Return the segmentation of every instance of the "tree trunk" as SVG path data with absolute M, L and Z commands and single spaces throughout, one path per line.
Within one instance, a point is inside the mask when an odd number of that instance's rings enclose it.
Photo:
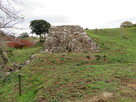
M 40 42 L 42 42 L 41 39 L 41 33 L 40 36 Z
M 4 56 L 2 49 L 0 49 L 0 56 L 3 60 L 4 61 L 4 65 L 6 65 L 8 63 L 8 59 Z

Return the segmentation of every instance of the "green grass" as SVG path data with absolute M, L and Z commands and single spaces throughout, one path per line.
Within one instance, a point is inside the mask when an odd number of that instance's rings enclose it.
M 115 94 L 117 93 L 121 93 L 122 89 L 123 86 L 127 88 L 123 90 L 125 90 L 130 87 L 125 86 L 123 83 L 126 82 L 130 84 L 134 82 L 136 78 L 136 73 L 134 72 L 135 68 L 135 64 L 114 64 L 98 65 L 94 65 L 72 66 L 71 65 L 67 66 L 62 65 L 60 66 L 43 66 L 41 65 L 34 67 L 33 64 L 22 69 L 20 72 L 22 76 L 22 87 L 23 91 L 22 96 L 18 97 L 18 84 L 17 82 L 18 78 L 17 73 L 14 73 L 9 76 L 9 80 L 4 79 L 6 81 L 2 84 L 8 84 L 9 82 L 9 85 L 4 85 L 1 91 L 1 93 L 5 93 L 6 94 L 2 94 L 1 98 L 2 96 L 16 102 L 18 100 L 20 100 L 20 102 L 25 102 L 29 100 L 34 101 L 40 97 L 47 101 L 47 102 L 56 99 L 61 101 L 62 102 L 65 100 L 76 100 L 81 99 L 86 95 L 88 95 L 93 96 L 98 95 L 104 92 L 110 92 Z M 130 94 L 135 91 L 130 88 L 130 92 L 127 92 Z M 7 97 L 12 97 L 10 96 L 14 97 L 12 99 Z M 12 96 L 14 92 L 15 96 Z M 130 99 L 132 98 L 131 96 Z
M 40 47 L 38 48 L 31 48 L 17 49 L 13 49 L 9 54 L 10 60 L 16 62 L 17 63 L 21 63 L 25 61 L 33 54 L 41 49 Z
M 97 53 L 56 53 L 44 54 L 38 53 L 41 48 L 38 44 L 32 48 L 27 48 L 20 50 L 13 49 L 12 52 L 13 56 L 10 55 L 10 59 L 18 63 L 22 63 L 23 61 L 27 60 L 32 53 L 35 53 L 35 56 L 31 64 L 26 66 L 18 72 L 13 72 L 7 77 L 0 78 L 0 99 L 3 102 L 29 102 L 27 101 L 34 102 L 66 102 L 71 101 L 84 100 L 89 97 L 93 97 L 98 96 L 105 92 L 113 93 L 114 97 L 111 101 L 118 102 L 134 102 L 136 99 L 135 95 L 136 95 L 135 87 L 136 87 L 136 57 L 136 28 L 128 28 L 124 29 L 117 28 L 115 29 L 108 29 L 88 30 L 86 31 L 91 38 L 99 44 L 101 52 Z M 22 96 L 18 96 L 18 73 L 20 73 L 22 77 Z
M 29 59 L 29 58 L 32 54 L 39 53 L 42 47 L 43 43 L 38 43 L 33 46 L 29 48 L 17 49 L 13 48 L 9 48 L 8 55 L 11 61 L 16 63 L 20 64 L 24 62 Z
M 136 43 L 136 28 L 130 28 L 126 29 L 122 28 L 117 28 L 115 29 L 108 29 L 88 30 L 87 32 L 90 37 L 91 37 L 97 42 L 101 49 L 101 52 L 99 54 L 100 56 L 105 55 L 108 60 L 108 63 L 128 63 L 132 62 L 132 63 L 136 62 L 136 57 L 132 57 L 135 56 L 136 56 L 136 47 L 134 47 Z

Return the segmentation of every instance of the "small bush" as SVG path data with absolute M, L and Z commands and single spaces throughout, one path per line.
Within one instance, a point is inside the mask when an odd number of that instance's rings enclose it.
M 88 59 L 92 58 L 90 56 L 86 56 L 87 60 Z
M 102 57 L 99 55 L 95 55 L 97 61 Z
M 22 49 L 24 47 L 29 47 L 33 45 L 33 43 L 28 41 L 29 40 L 23 40 L 17 39 L 13 41 L 7 43 L 8 47 L 13 47 L 18 49 Z

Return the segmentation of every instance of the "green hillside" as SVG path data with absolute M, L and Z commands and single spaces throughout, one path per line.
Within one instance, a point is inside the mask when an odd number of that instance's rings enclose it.
M 136 28 L 118 28 L 114 29 L 104 29 L 86 30 L 87 34 L 96 42 L 97 42 L 100 47 L 100 52 L 98 53 L 51 53 L 47 54 L 43 53 L 40 53 L 42 47 L 41 43 L 36 45 L 31 48 L 25 48 L 21 50 L 15 49 L 9 49 L 11 50 L 8 54 L 10 59 L 16 63 L 21 64 L 28 59 L 33 55 L 33 59 L 31 59 L 32 63 L 23 67 L 20 71 L 16 72 L 11 72 L 11 74 L 7 76 L 2 76 L 0 73 L 0 102 L 93 102 L 135 102 L 136 98 Z M 22 94 L 23 95 L 19 96 L 18 91 L 18 74 L 20 73 L 22 77 Z
M 88 30 L 87 32 L 89 36 L 93 38 L 96 42 L 98 42 L 99 45 L 101 49 L 100 55 L 106 55 L 108 59 L 108 63 L 132 63 L 136 62 L 136 52 L 135 54 L 136 50 L 136 29 L 134 28 L 118 28 L 114 29 L 108 29 L 92 30 Z

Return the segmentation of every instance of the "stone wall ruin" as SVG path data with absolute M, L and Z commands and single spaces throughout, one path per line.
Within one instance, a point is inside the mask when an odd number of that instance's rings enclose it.
M 79 26 L 67 25 L 63 25 L 65 26 L 53 26 L 49 29 L 49 33 L 44 44 L 44 51 L 47 52 L 59 53 L 60 52 L 97 52 L 99 51 L 99 47 L 97 45 L 91 38 L 87 36 L 86 32 L 84 32 L 83 28 L 82 28 Z

